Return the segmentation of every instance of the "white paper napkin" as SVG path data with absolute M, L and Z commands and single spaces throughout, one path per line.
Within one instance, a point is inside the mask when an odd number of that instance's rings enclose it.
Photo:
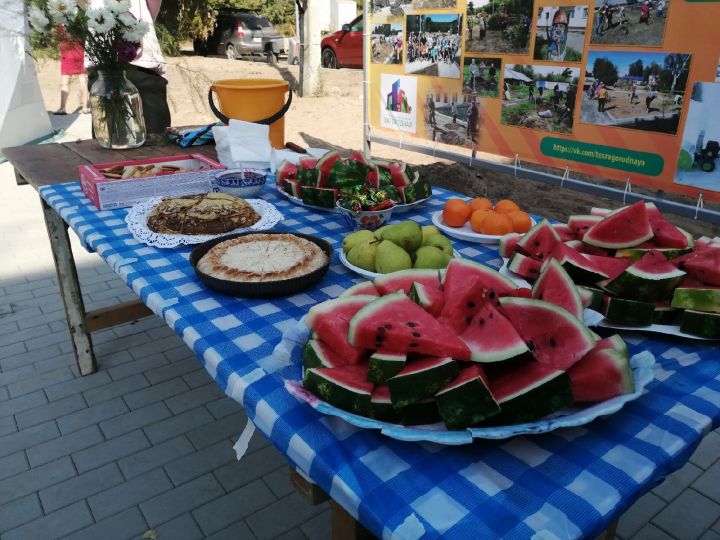
M 242 167 L 270 168 L 272 149 L 269 138 L 269 126 L 240 120 L 230 119 L 228 137 L 229 141 L 231 158 L 234 163 L 240 163 Z

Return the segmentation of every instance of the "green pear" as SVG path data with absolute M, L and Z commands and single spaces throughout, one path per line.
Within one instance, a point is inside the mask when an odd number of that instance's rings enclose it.
M 366 270 L 373 272 L 375 271 L 375 266 L 376 254 L 378 250 L 379 244 L 371 234 L 371 240 L 361 240 L 353 245 L 349 252 L 346 253 L 347 260 L 353 265 Z
M 452 257 L 453 253 L 453 246 L 450 240 L 446 237 L 441 234 L 435 234 L 437 235 L 432 235 L 424 242 L 424 246 L 432 246 L 437 247 L 441 249 L 447 254 Z
M 426 245 L 426 242 L 429 237 L 433 235 L 441 234 L 437 227 L 433 225 L 426 225 L 422 227 L 423 241 L 423 245 Z
M 349 234 L 344 238 L 342 245 L 343 250 L 345 253 L 347 255 L 353 246 L 364 240 L 366 241 L 375 240 L 375 238 L 372 232 L 364 229 L 362 229 Z
M 413 252 L 422 245 L 423 237 L 422 229 L 416 221 L 404 221 L 390 226 L 383 232 L 382 240 L 391 241 L 409 253 Z
M 446 268 L 449 262 L 452 257 L 441 248 L 437 246 L 421 246 L 415 253 L 415 262 L 412 268 L 421 269 L 441 269 Z
M 384 225 L 375 230 L 373 233 L 376 239 L 381 240 L 383 239 L 383 235 L 385 230 L 392 225 Z
M 412 261 L 410 256 L 407 251 L 400 247 L 396 244 L 388 240 L 382 240 L 378 246 L 375 258 L 375 271 L 381 273 L 385 274 L 412 268 Z

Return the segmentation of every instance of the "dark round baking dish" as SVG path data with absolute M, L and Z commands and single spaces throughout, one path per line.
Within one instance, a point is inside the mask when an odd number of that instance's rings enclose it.
M 263 231 L 259 232 L 249 232 L 218 237 L 203 243 L 194 248 L 189 259 L 197 275 L 209 288 L 227 295 L 251 298 L 271 298 L 287 296 L 300 292 L 314 285 L 320 281 L 328 270 L 333 254 L 333 249 L 329 243 L 322 239 L 301 233 L 278 231 Z M 265 282 L 241 282 L 221 279 L 210 276 L 198 270 L 197 265 L 201 258 L 214 246 L 229 239 L 245 236 L 250 234 L 290 234 L 311 241 L 320 247 L 327 257 L 326 264 L 306 275 L 286 280 Z

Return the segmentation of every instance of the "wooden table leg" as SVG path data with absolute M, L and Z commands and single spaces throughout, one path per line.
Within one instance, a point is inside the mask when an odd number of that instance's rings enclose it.
M 369 531 L 352 516 L 346 512 L 344 508 L 333 500 L 330 501 L 331 511 L 331 528 L 332 540 L 372 540 L 377 538 Z
M 68 233 L 68 226 L 58 213 L 41 198 L 41 202 L 58 279 L 59 286 L 65 309 L 66 317 L 79 370 L 82 376 L 97 371 L 96 361 L 92 346 L 92 340 L 85 323 L 85 309 Z
M 598 536 L 595 540 L 614 540 L 616 536 L 617 527 L 618 525 L 619 519 L 611 523 L 605 531 Z

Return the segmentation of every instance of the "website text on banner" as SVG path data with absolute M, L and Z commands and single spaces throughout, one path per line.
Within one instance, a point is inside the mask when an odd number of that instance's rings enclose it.
M 633 184 L 720 201 L 720 48 L 715 21 L 720 20 L 720 2 L 689 2 L 682 0 L 601 0 L 548 4 L 535 0 L 369 0 L 368 49 L 370 84 L 367 103 L 370 125 L 378 135 L 400 139 L 410 136 L 454 147 L 465 156 L 482 151 L 625 182 L 630 175 Z

